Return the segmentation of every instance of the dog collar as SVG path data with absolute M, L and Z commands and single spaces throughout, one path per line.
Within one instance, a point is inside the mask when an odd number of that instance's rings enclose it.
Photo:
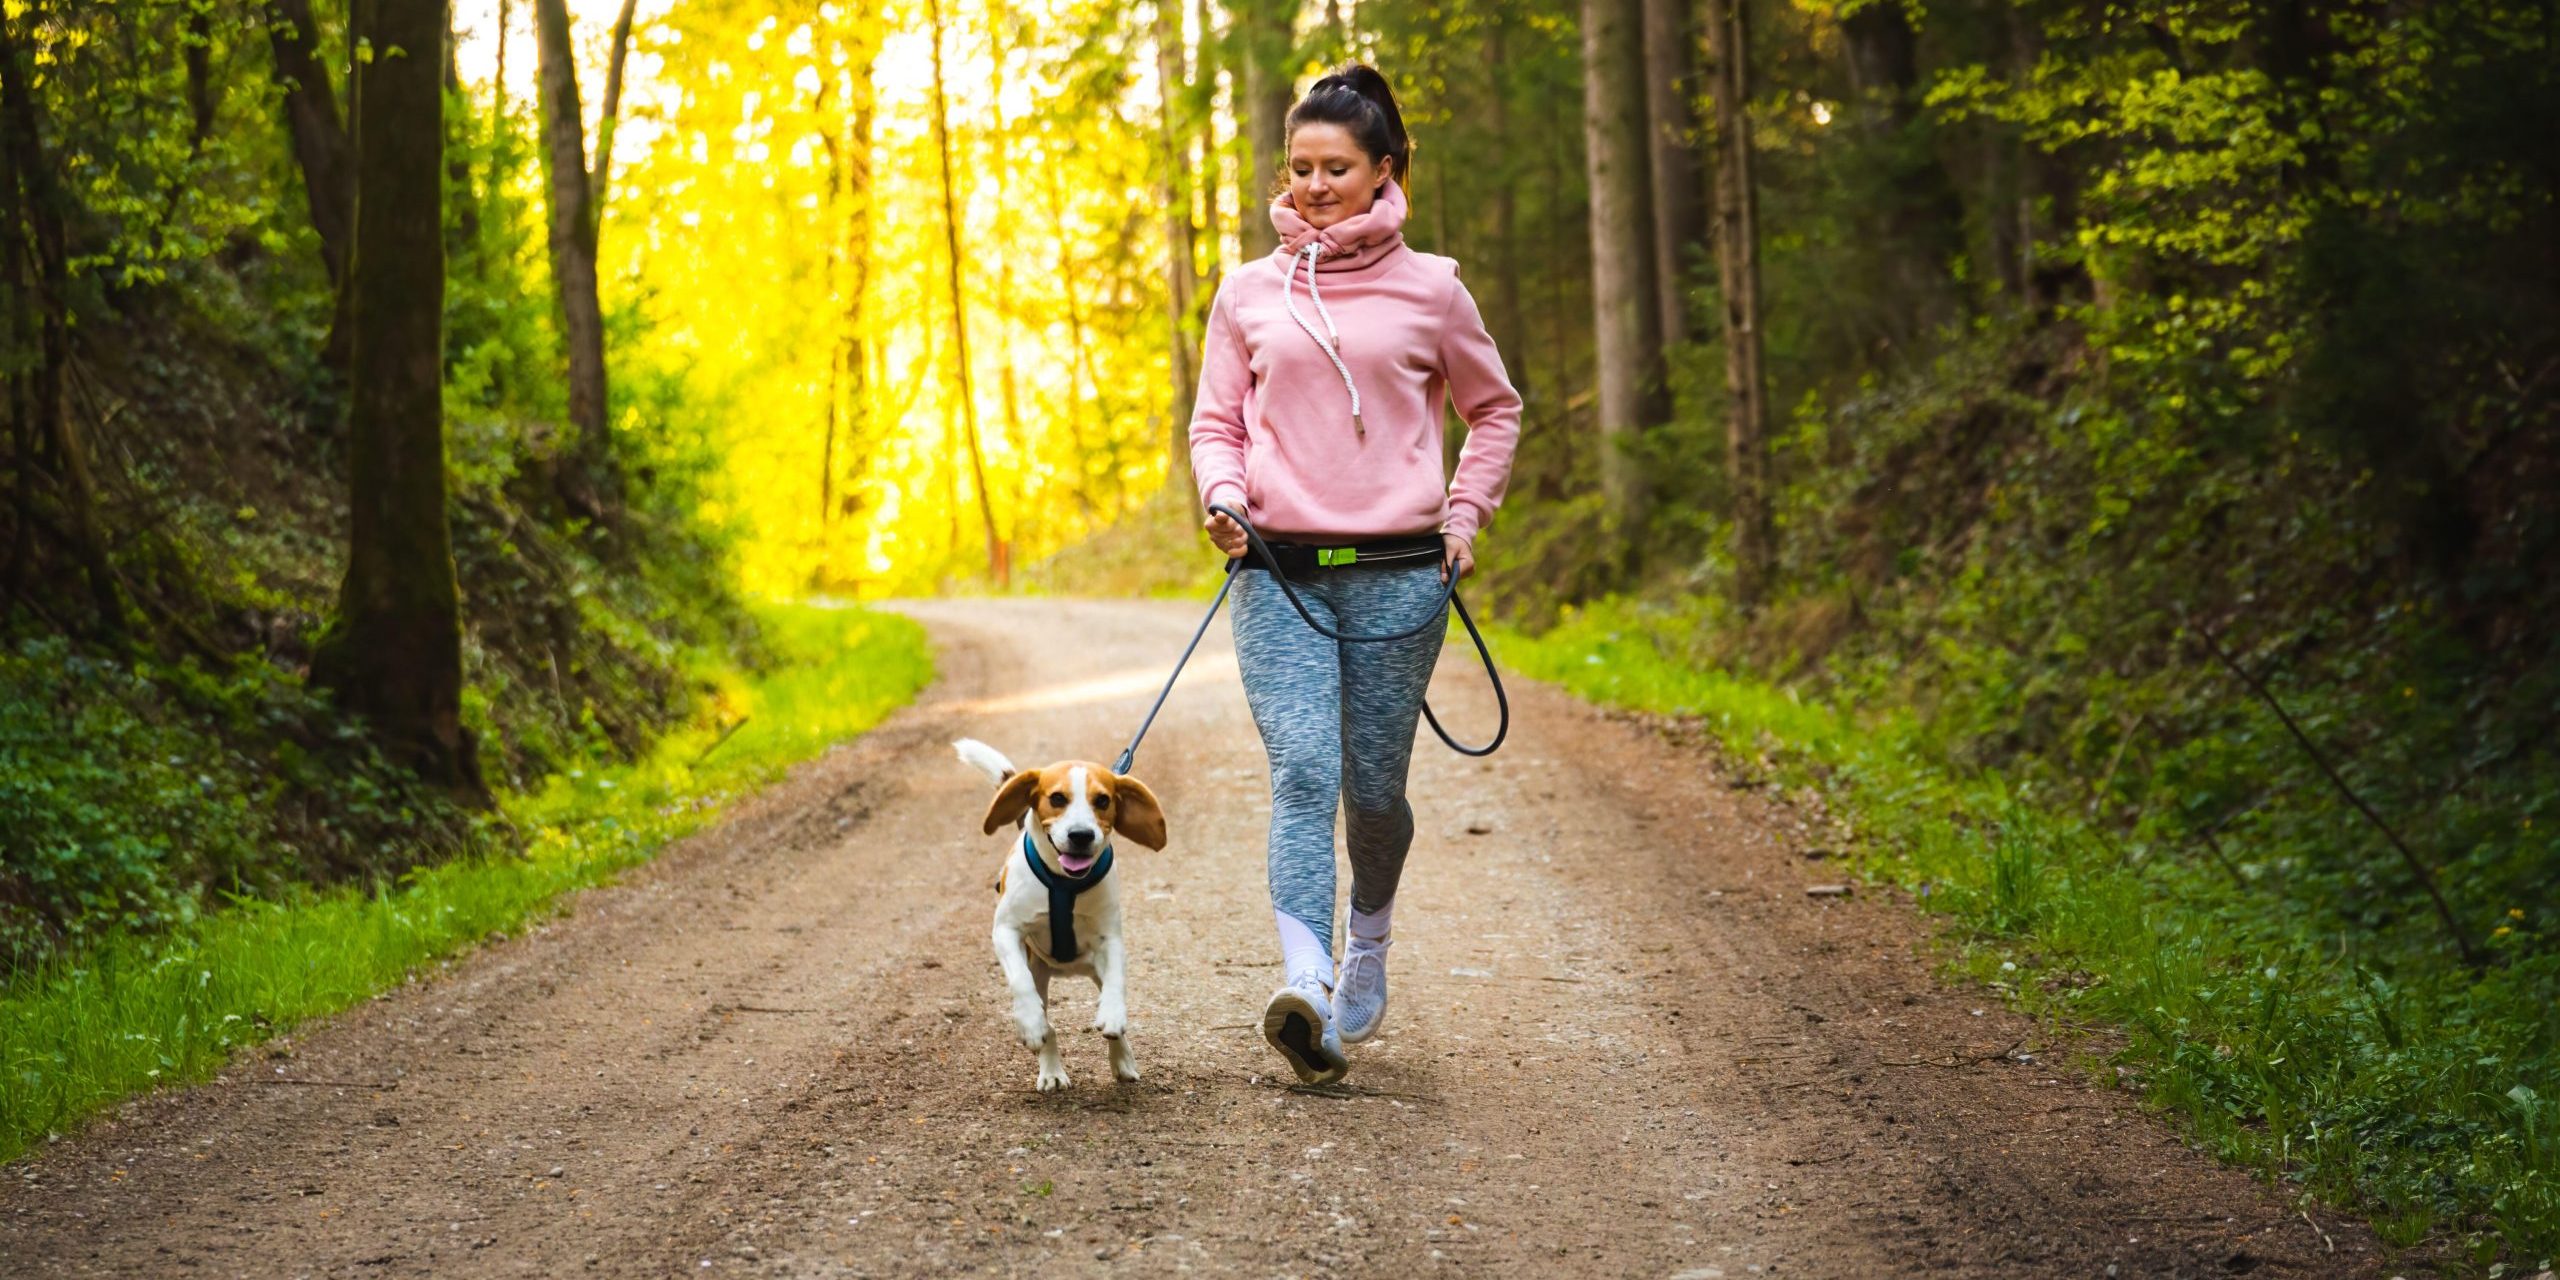
M 1081 876 L 1069 876 L 1061 872 L 1053 872 L 1037 854 L 1032 833 L 1026 828 L 1021 842 L 1024 857 L 1034 875 L 1047 890 L 1051 958 L 1060 963 L 1073 962 L 1079 954 L 1073 912 L 1076 898 L 1102 881 L 1111 869 L 1113 858 L 1112 845 L 1104 845 L 1091 870 Z

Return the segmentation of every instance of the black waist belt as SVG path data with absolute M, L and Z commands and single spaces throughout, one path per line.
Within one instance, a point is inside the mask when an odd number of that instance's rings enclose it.
M 1416 534 L 1331 546 L 1265 540 L 1272 559 L 1268 561 L 1250 547 L 1244 556 L 1230 562 L 1231 567 L 1257 568 L 1277 571 L 1283 576 L 1301 580 L 1323 570 L 1368 567 L 1385 567 L 1438 562 L 1445 558 L 1445 547 L 1440 534 Z

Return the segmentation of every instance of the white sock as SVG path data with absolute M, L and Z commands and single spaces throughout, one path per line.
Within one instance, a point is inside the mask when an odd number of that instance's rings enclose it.
M 1284 970 L 1290 983 L 1295 984 L 1301 976 L 1313 975 L 1327 991 L 1331 988 L 1333 961 L 1331 954 L 1306 923 L 1275 908 L 1275 916 L 1284 956 Z
M 1350 910 L 1348 918 L 1349 933 L 1354 943 L 1384 943 L 1389 940 L 1393 902 L 1391 901 L 1373 914 L 1363 911 L 1355 906 Z

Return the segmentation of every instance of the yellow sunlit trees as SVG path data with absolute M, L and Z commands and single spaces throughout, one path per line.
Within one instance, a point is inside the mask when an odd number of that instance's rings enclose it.
M 625 111 L 624 155 L 604 245 L 607 309 L 637 308 L 643 341 L 688 370 L 695 392 L 721 406 L 723 471 L 713 515 L 741 528 L 741 568 L 750 590 L 912 591 L 989 570 L 1001 545 L 1016 559 L 1040 556 L 1109 521 L 1161 485 L 1171 431 L 1159 131 L 1153 35 L 1108 2 L 1033 6 L 942 0 L 946 138 L 935 131 L 931 12 L 922 4 L 699 2 L 677 6 L 634 38 L 649 90 Z M 948 145 L 951 212 L 945 220 L 942 150 Z M 954 313 L 967 314 L 965 366 Z

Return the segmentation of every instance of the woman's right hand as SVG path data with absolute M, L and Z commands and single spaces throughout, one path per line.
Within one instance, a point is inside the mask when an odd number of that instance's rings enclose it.
M 1212 512 L 1203 526 L 1213 544 L 1229 559 L 1241 558 L 1248 551 L 1248 542 L 1242 526 L 1222 512 Z

